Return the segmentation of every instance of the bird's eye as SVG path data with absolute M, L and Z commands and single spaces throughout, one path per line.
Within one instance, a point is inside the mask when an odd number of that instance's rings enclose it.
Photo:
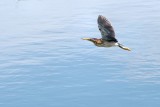
M 99 29 L 100 31 L 102 30 L 100 29 Z

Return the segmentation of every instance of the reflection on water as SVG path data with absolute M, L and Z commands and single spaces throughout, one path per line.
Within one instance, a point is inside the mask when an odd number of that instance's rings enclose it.
M 7 107 L 29 107 L 27 106 L 49 107 L 117 107 L 121 106 L 126 107 L 159 107 L 160 93 L 159 95 L 160 85 L 160 59 L 158 46 L 160 45 L 159 39 L 160 23 L 159 2 L 158 0 L 150 1 L 141 0 L 141 1 L 122 0 L 121 2 L 105 0 L 87 0 L 75 1 L 71 0 L 67 1 L 61 0 L 25 0 L 11 1 L 7 0 L 0 3 L 1 24 L 0 29 L 0 38 L 1 42 L 0 49 L 0 91 L 0 106 Z M 84 37 L 100 37 L 96 21 L 99 14 L 106 16 L 112 23 L 116 31 L 117 39 L 123 44 L 132 48 L 131 52 L 124 51 L 118 48 L 98 48 L 89 43 L 80 39 Z

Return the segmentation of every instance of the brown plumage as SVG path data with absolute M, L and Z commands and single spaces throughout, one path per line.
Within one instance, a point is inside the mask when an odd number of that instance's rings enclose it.
M 121 44 L 117 42 L 119 41 L 115 38 L 115 32 L 111 24 L 104 16 L 100 15 L 99 14 L 97 21 L 99 30 L 100 30 L 102 38 L 98 39 L 99 38 L 83 38 L 83 40 L 87 40 L 93 42 L 96 46 L 101 47 L 107 47 L 118 46 L 123 49 L 126 50 L 130 51 L 131 50 L 127 47 L 125 47 Z

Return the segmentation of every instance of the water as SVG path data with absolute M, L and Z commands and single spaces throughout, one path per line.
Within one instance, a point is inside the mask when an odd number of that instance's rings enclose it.
M 0 2 L 0 41 L 0 106 L 3 107 L 81 107 L 160 107 L 160 48 L 159 50 L 160 42 L 160 10 L 160 0 L 123 0 L 119 1 L 115 0 L 81 0 L 77 1 L 73 0 L 16 0 L 6 0 Z M 131 48 L 132 52 L 124 51 L 117 47 L 111 48 L 99 48 L 88 42 L 80 39 L 84 37 L 100 37 L 96 21 L 99 14 L 106 16 L 112 23 L 116 32 L 117 38 L 119 42 Z

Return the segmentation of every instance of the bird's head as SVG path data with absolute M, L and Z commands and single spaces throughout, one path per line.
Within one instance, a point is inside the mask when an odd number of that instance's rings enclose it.
M 81 39 L 89 41 L 95 44 L 95 42 L 93 38 L 83 38 Z
M 82 38 L 83 40 L 87 40 L 95 44 L 95 45 L 100 44 L 102 43 L 101 39 L 93 38 Z

